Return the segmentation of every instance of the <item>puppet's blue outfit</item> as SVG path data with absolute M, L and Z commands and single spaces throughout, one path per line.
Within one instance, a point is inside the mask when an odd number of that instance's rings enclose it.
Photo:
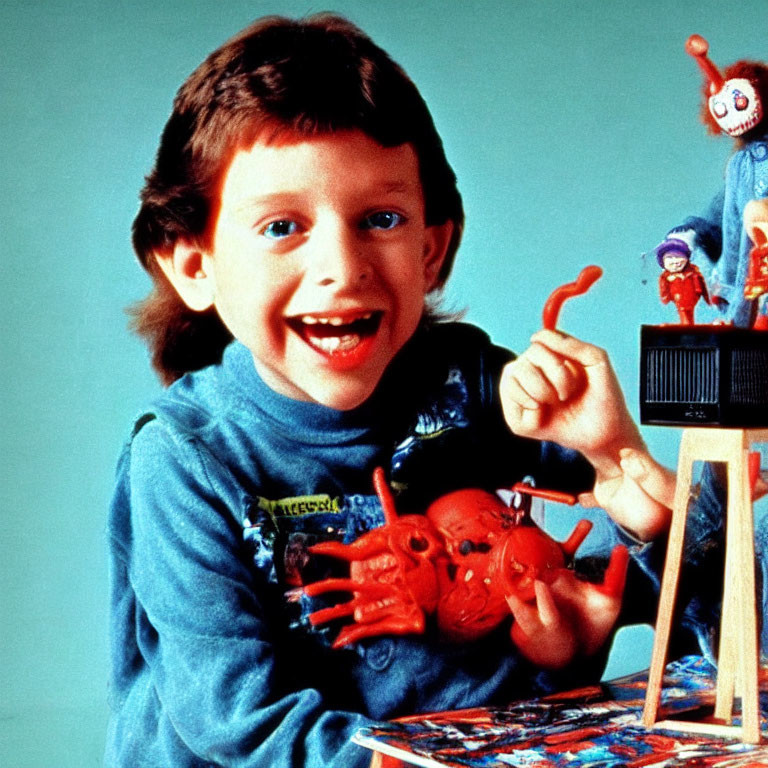
M 696 243 L 704 252 L 713 265 L 708 276 L 710 292 L 722 298 L 725 303 L 719 306 L 725 320 L 741 327 L 751 327 L 758 303 L 744 298 L 744 286 L 749 263 L 749 252 L 752 246 L 743 226 L 743 209 L 750 200 L 768 197 L 768 141 L 753 141 L 732 156 L 727 164 L 724 188 L 713 200 L 702 216 L 690 217 L 673 231 L 692 229 L 696 234 Z M 698 266 L 706 271 L 706 264 L 699 261 Z
M 343 412 L 277 395 L 258 378 L 248 349 L 233 341 L 221 363 L 180 379 L 139 419 L 119 462 L 117 487 L 110 515 L 112 668 L 108 765 L 129 767 L 256 766 L 279 768 L 368 765 L 370 753 L 348 741 L 357 728 L 375 719 L 507 701 L 599 679 L 605 653 L 554 674 L 537 670 L 518 655 L 510 639 L 508 623 L 473 644 L 441 643 L 430 625 L 424 635 L 372 638 L 337 651 L 329 648 L 339 626 L 310 627 L 306 615 L 318 607 L 294 588 L 327 575 L 333 564 L 309 555 L 307 547 L 323 538 L 350 541 L 384 521 L 372 487 L 372 470 L 383 465 L 396 491 L 399 514 L 424 510 L 428 503 L 446 492 L 465 487 L 499 488 L 531 475 L 538 485 L 576 491 L 591 487 L 593 471 L 582 457 L 553 446 L 512 436 L 504 425 L 495 384 L 509 355 L 471 325 L 445 324 L 417 333 L 394 361 L 374 395 L 358 409 Z M 652 590 L 636 590 L 653 604 Z
M 717 305 L 722 320 L 740 327 L 751 327 L 758 312 L 766 314 L 768 304 L 744 298 L 744 287 L 749 265 L 749 253 L 752 246 L 743 225 L 743 210 L 750 200 L 768 197 L 768 141 L 762 140 L 752 142 L 732 155 L 727 164 L 724 187 L 715 197 L 702 215 L 690 217 L 669 234 L 692 229 L 696 234 L 695 245 L 709 259 L 709 266 L 700 259 L 697 263 L 707 276 L 710 293 L 724 300 Z M 716 647 L 715 629 L 719 624 L 720 602 L 701 599 L 706 594 L 721 595 L 724 564 L 724 514 L 727 490 L 723 465 L 706 463 L 699 487 L 691 499 L 686 544 L 686 562 L 700 575 L 696 580 L 696 595 L 691 595 L 686 614 L 699 638 L 701 650 L 713 660 Z M 759 563 L 758 582 L 762 591 L 763 615 L 768 604 L 768 525 L 763 508 L 758 505 L 755 529 L 757 554 Z M 763 623 L 761 643 L 764 652 L 768 647 L 768 626 Z

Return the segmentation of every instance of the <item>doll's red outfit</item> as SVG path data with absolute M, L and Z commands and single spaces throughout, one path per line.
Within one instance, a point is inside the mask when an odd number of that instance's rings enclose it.
M 680 272 L 663 271 L 659 280 L 659 291 L 662 303 L 666 304 L 673 301 L 678 311 L 681 324 L 693 325 L 694 308 L 701 297 L 709 304 L 709 297 L 704 279 L 698 267 L 689 262 Z

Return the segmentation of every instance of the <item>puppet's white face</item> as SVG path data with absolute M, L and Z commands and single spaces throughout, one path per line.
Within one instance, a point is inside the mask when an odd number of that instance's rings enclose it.
M 735 137 L 741 136 L 759 123 L 762 118 L 762 105 L 759 97 L 754 87 L 748 79 L 737 78 L 726 81 L 718 93 L 710 97 L 708 105 L 712 115 L 722 130 L 730 136 Z
M 675 253 L 669 253 L 664 255 L 663 260 L 664 269 L 669 272 L 675 273 L 680 272 L 687 266 L 689 259 L 687 256 Z

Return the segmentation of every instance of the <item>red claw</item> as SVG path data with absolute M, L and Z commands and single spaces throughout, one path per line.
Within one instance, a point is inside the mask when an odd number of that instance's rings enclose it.
M 538 489 L 526 483 L 519 482 L 514 484 L 510 489 L 512 491 L 547 500 L 565 504 L 572 506 L 576 504 L 577 499 L 574 495 L 564 492 L 547 489 Z
M 603 583 L 597 587 L 605 595 L 616 598 L 620 598 L 623 594 L 626 578 L 629 560 L 629 553 L 626 546 L 619 544 L 614 547 L 609 562 L 604 575 Z
M 325 579 L 302 587 L 309 598 L 336 592 L 350 593 L 346 602 L 316 610 L 309 617 L 312 626 L 347 618 L 332 647 L 339 648 L 362 639 L 387 634 L 423 633 L 428 615 L 434 614 L 442 638 L 455 642 L 471 641 L 488 633 L 510 616 L 507 596 L 513 594 L 526 603 L 536 600 L 535 584 L 538 580 L 556 588 L 583 649 L 595 649 L 607 638 L 620 608 L 628 558 L 627 548 L 619 546 L 613 552 L 602 584 L 592 584 L 579 579 L 569 565 L 592 525 L 586 519 L 579 522 L 565 542 L 555 541 L 530 520 L 530 495 L 571 504 L 576 500 L 571 496 L 517 482 L 511 489 L 523 499 L 508 507 L 498 496 L 480 489 L 464 489 L 444 495 L 431 504 L 424 515 L 398 515 L 383 470 L 374 471 L 374 486 L 384 511 L 385 524 L 368 532 L 352 543 L 326 542 L 310 546 L 311 553 L 334 557 L 349 563 L 349 577 Z
M 562 285 L 554 290 L 545 303 L 542 317 L 543 327 L 548 330 L 555 330 L 560 311 L 564 302 L 569 298 L 586 293 L 589 289 L 603 274 L 603 270 L 599 266 L 591 265 L 584 268 L 574 282 Z

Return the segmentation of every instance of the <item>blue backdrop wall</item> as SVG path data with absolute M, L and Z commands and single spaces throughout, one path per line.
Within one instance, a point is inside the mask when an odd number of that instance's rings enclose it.
M 682 47 L 693 31 L 710 39 L 713 60 L 724 66 L 739 58 L 767 59 L 768 1 L 692 0 L 633 2 L 593 0 L 336 0 L 320 6 L 309 0 L 180 0 L 121 2 L 117 0 L 5 0 L 0 6 L 0 96 L 2 280 L 2 449 L 0 595 L 0 763 L 18 768 L 99 765 L 104 733 L 107 665 L 105 519 L 115 460 L 133 414 L 158 388 L 141 344 L 127 333 L 124 308 L 145 294 L 149 283 L 133 259 L 128 234 L 143 176 L 148 171 L 175 90 L 205 54 L 254 18 L 267 13 L 303 14 L 326 9 L 341 11 L 364 28 L 411 72 L 431 107 L 465 197 L 469 225 L 448 294 L 449 304 L 489 331 L 496 341 L 521 350 L 539 325 L 542 302 L 557 283 L 571 279 L 588 263 L 602 264 L 606 275 L 588 297 L 566 306 L 562 327 L 608 349 L 636 414 L 639 325 L 672 319 L 673 309 L 660 307 L 655 292 L 656 264 L 642 259 L 671 225 L 704 205 L 720 183 L 731 142 L 707 136 L 698 119 L 699 72 Z M 646 428 L 643 435 L 661 460 L 674 464 L 678 435 L 675 429 Z M 642 667 L 647 661 L 647 641 L 632 641 L 617 649 L 611 671 Z

